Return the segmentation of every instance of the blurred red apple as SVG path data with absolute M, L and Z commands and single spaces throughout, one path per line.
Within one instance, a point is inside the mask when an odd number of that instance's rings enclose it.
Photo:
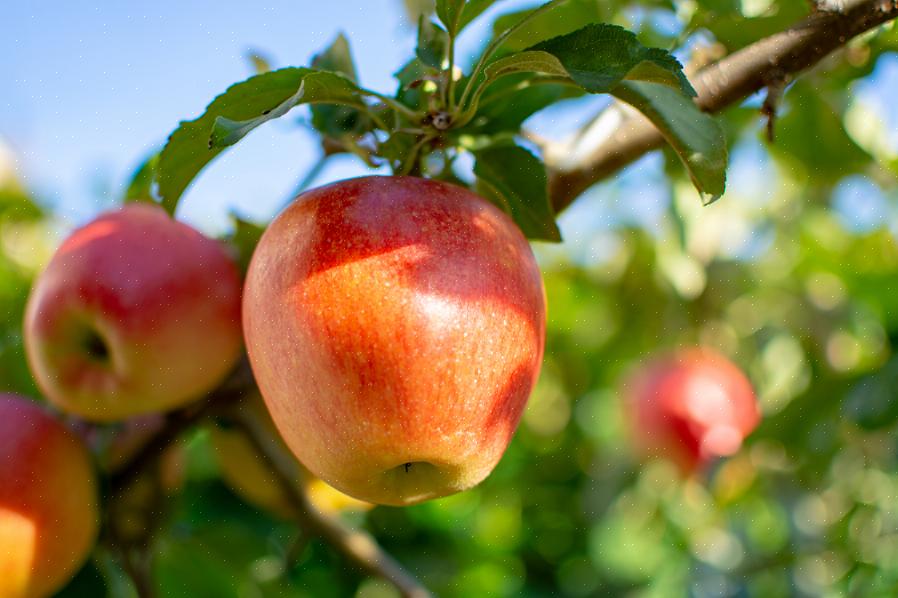
M 25 316 L 25 341 L 30 368 L 39 386 L 49 400 L 63 410 L 94 421 L 115 421 L 138 415 L 169 410 L 192 401 L 215 386 L 232 367 L 240 355 L 240 280 L 235 266 L 222 245 L 186 225 L 173 220 L 160 208 L 144 204 L 134 204 L 105 214 L 75 232 L 62 244 L 32 289 Z
M 515 430 L 542 363 L 545 332 L 545 300 L 540 273 L 526 239 L 506 215 L 480 197 L 455 185 L 410 177 L 366 177 L 338 182 L 303 194 L 274 221 L 260 240 L 249 269 L 244 296 L 244 331 L 252 367 L 271 415 L 286 443 L 311 472 L 344 493 L 369 502 L 397 505 L 410 504 L 468 489 L 486 477 L 500 459 Z
M 731 455 L 738 451 L 744 439 L 760 422 L 760 414 L 752 386 L 740 369 L 722 355 L 707 349 L 687 349 L 652 361 L 638 369 L 629 379 L 625 391 L 632 428 L 632 436 L 638 452 L 647 457 L 665 457 L 671 459 L 686 473 L 695 473 L 715 458 Z
M 0 595 L 4 598 L 31 598 L 49 596 L 66 584 L 85 562 L 91 551 L 97 535 L 99 515 L 96 478 L 87 450 L 77 437 L 36 403 L 16 395 L 0 394 Z

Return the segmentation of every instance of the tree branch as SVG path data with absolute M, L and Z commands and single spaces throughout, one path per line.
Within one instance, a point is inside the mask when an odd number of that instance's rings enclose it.
M 844 0 L 840 9 L 818 11 L 784 31 L 758 41 L 702 69 L 690 78 L 698 94 L 696 102 L 702 110 L 714 114 L 760 90 L 779 77 L 794 75 L 814 65 L 858 35 L 898 17 L 898 0 Z M 663 144 L 664 139 L 648 120 L 639 115 L 628 118 L 577 164 L 564 166 L 550 162 L 549 193 L 556 211 L 560 212 L 589 187 Z
M 115 496 L 128 489 L 141 473 L 154 466 L 165 450 L 184 432 L 215 411 L 237 402 L 255 388 L 255 382 L 247 359 L 245 355 L 226 380 L 218 387 L 206 395 L 203 399 L 184 408 L 167 414 L 164 425 L 132 456 L 127 464 L 112 475 L 109 481 L 110 495 Z
M 250 410 L 244 409 L 235 413 L 236 423 L 242 427 L 255 447 L 278 477 L 297 514 L 297 521 L 302 529 L 320 537 L 332 546 L 355 566 L 366 573 L 383 579 L 393 584 L 404 598 L 429 598 L 432 594 L 403 568 L 395 559 L 382 549 L 370 535 L 360 530 L 351 529 L 340 521 L 319 511 L 310 501 L 304 487 L 295 483 L 294 455 L 285 452 L 279 444 L 272 439 L 268 426 Z

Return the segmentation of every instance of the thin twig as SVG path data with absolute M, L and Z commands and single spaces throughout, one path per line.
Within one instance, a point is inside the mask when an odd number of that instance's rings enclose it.
M 255 385 L 248 361 L 244 356 L 226 380 L 218 387 L 209 393 L 202 400 L 167 415 L 165 423 L 156 434 L 150 437 L 134 455 L 127 464 L 114 473 L 109 480 L 110 493 L 113 497 L 128 489 L 141 473 L 155 466 L 167 447 L 174 443 L 182 433 L 215 411 L 230 405 L 246 396 Z
M 239 410 L 235 415 L 237 425 L 241 426 L 259 453 L 277 476 L 296 513 L 298 524 L 305 530 L 320 537 L 333 547 L 355 566 L 366 573 L 383 579 L 393 584 L 404 598 L 429 598 L 432 594 L 400 565 L 395 559 L 382 549 L 372 537 L 363 531 L 352 529 L 339 520 L 321 512 L 311 504 L 303 485 L 295 483 L 295 457 L 284 449 L 280 443 L 271 441 L 269 428 L 250 410 Z

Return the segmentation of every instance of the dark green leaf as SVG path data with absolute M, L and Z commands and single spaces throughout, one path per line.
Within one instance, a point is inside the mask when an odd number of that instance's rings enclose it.
M 255 118 L 267 111 L 274 109 L 296 95 L 306 75 L 313 71 L 305 68 L 285 68 L 249 78 L 232 86 L 209 105 L 203 115 L 192 121 L 183 121 L 170 137 L 160 156 L 158 166 L 158 192 L 164 206 L 170 213 L 174 213 L 181 195 L 201 170 L 222 151 L 222 147 L 210 147 L 210 135 L 217 118 L 222 117 L 235 121 Z
M 159 152 L 155 152 L 141 163 L 132 175 L 124 196 L 124 202 L 143 202 L 156 203 L 153 191 L 153 187 L 160 154 Z
M 465 1 L 463 0 L 436 0 L 435 8 L 437 15 L 445 26 L 450 35 L 455 36 L 459 30 L 459 26 Z
M 849 393 L 843 406 L 843 412 L 852 421 L 864 428 L 873 430 L 892 425 L 898 421 L 898 359 L 892 359 L 882 370 L 861 380 L 853 390 Z
M 231 218 L 234 229 L 228 238 L 228 243 L 233 247 L 237 254 L 237 262 L 240 267 L 242 272 L 246 272 L 248 266 L 256 246 L 265 230 L 264 226 L 244 219 L 232 213 Z
M 522 147 L 511 145 L 497 145 L 474 152 L 475 160 L 474 172 L 480 181 L 488 185 L 488 189 L 495 192 L 487 195 L 501 209 L 509 214 L 528 238 L 555 241 L 561 241 L 561 237 L 547 193 L 547 178 L 545 167 L 539 159 Z
M 682 67 L 674 57 L 662 49 L 644 47 L 633 33 L 621 27 L 605 24 L 592 24 L 571 33 L 542 42 L 531 47 L 531 51 L 501 59 L 496 62 L 505 62 L 502 68 L 507 71 L 550 66 L 549 74 L 556 74 L 557 68 L 544 58 L 538 58 L 532 51 L 552 54 L 574 82 L 593 93 L 603 93 L 609 91 L 622 80 L 637 80 L 663 84 L 679 88 L 687 95 L 695 96 L 695 92 L 682 71 Z M 516 67 L 513 61 L 516 56 L 524 57 Z
M 312 58 L 311 67 L 316 70 L 333 72 L 338 73 L 353 82 L 357 82 L 357 74 L 356 70 L 347 38 L 343 34 L 339 34 L 329 46 L 323 51 Z
M 446 55 L 448 40 L 447 32 L 422 14 L 419 24 L 416 52 L 417 57 L 425 64 L 436 69 L 441 69 Z
M 312 124 L 315 129 L 328 137 L 339 138 L 345 135 L 359 135 L 371 128 L 370 118 L 362 111 L 350 106 L 321 104 L 311 106 Z M 341 33 L 325 50 L 314 57 L 311 65 L 314 69 L 339 73 L 354 83 L 358 81 L 357 72 L 352 56 L 348 39 Z
M 725 189 L 727 158 L 727 147 L 723 129 L 714 118 L 700 111 L 693 101 L 672 88 L 654 83 L 634 82 L 622 82 L 611 92 L 618 98 L 636 108 L 651 120 L 683 162 L 694 184 L 700 193 L 704 204 L 711 203 L 721 196 Z
M 576 86 L 559 84 L 549 84 L 543 83 L 536 85 L 523 75 L 512 75 L 501 79 L 490 85 L 480 100 L 476 117 L 470 124 L 470 129 L 479 134 L 493 134 L 519 131 L 525 120 L 542 109 L 562 99 L 581 96 L 584 92 Z

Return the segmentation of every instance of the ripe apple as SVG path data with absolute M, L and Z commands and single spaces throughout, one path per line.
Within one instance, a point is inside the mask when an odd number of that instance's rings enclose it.
M 24 330 L 27 356 L 35 380 L 49 400 L 63 410 L 94 421 L 114 421 L 175 408 L 193 400 L 216 385 L 232 367 L 240 355 L 240 280 L 235 266 L 221 244 L 172 219 L 158 206 L 134 204 L 105 214 L 72 234 L 60 247 L 34 285 L 27 305 Z
M 749 381 L 739 368 L 722 355 L 707 349 L 685 349 L 645 364 L 631 376 L 625 390 L 636 450 L 646 457 L 667 457 L 677 464 L 683 472 L 689 474 L 697 472 L 715 458 L 735 454 L 744 439 L 760 422 L 760 414 L 754 392 Z
M 0 595 L 4 598 L 31 598 L 49 596 L 64 585 L 81 567 L 91 551 L 97 536 L 99 515 L 96 478 L 87 450 L 76 436 L 37 404 L 18 395 L 0 394 Z
M 343 492 L 370 503 L 409 505 L 470 488 L 486 477 L 500 459 L 515 430 L 542 363 L 545 334 L 545 297 L 540 273 L 527 240 L 505 214 L 475 194 L 454 185 L 419 178 L 370 176 L 335 183 L 301 194 L 266 230 L 251 261 L 244 293 L 243 324 L 251 365 L 273 420 L 289 447 L 312 473 Z
M 228 486 L 249 503 L 285 519 L 295 518 L 295 506 L 278 477 L 261 455 L 253 442 L 241 428 L 212 425 L 210 432 L 210 439 L 217 458 L 222 478 Z M 291 460 L 292 470 L 291 482 L 306 493 L 312 505 L 322 512 L 333 513 L 346 510 L 361 511 L 370 509 L 373 505 L 348 496 L 333 488 L 314 476 L 298 461 Z M 260 396 L 256 395 L 241 406 L 249 416 L 255 418 L 261 429 L 266 431 L 266 442 L 278 444 L 278 450 L 288 455 L 292 455 L 281 438 Z

